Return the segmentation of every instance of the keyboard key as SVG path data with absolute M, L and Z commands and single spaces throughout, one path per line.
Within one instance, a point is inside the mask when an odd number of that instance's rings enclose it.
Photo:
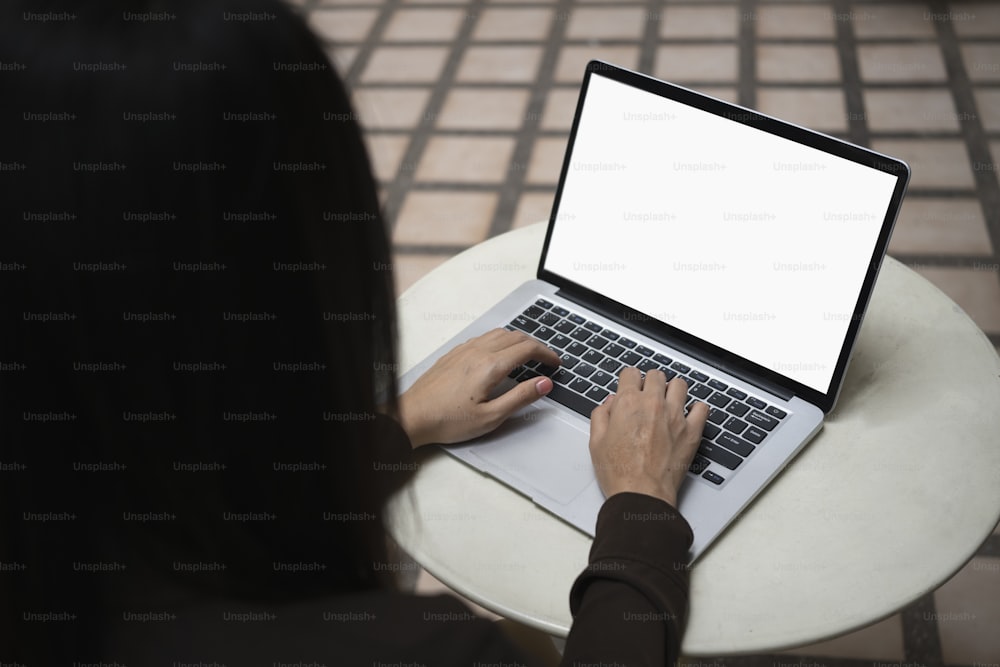
M 724 408 L 733 400 L 720 393 L 716 392 L 712 396 L 708 398 L 707 403 L 708 403 L 719 408 Z
M 668 368 L 659 368 L 665 375 L 668 382 L 677 376 L 677 372 Z
M 602 335 L 603 335 L 612 341 L 616 341 L 620 338 L 619 334 L 612 332 L 608 330 L 605 330 Z
M 715 424 L 722 424 L 726 420 L 728 415 L 723 411 L 713 407 L 709 409 L 708 422 Z
M 654 350 L 642 345 L 640 345 L 635 348 L 635 352 L 644 356 L 650 357 L 654 354 Z
M 690 371 L 690 367 L 686 365 L 679 361 L 675 361 L 675 362 L 671 364 L 671 368 L 676 370 L 682 373 L 686 373 Z
M 568 388 L 557 383 L 547 395 L 547 397 L 586 417 L 590 417 L 592 411 L 596 407 L 594 403 L 580 394 L 576 393 Z
M 537 370 L 533 369 L 527 369 L 517 376 L 516 381 L 520 382 L 526 380 L 532 379 L 540 376 L 540 374 Z
M 516 318 L 510 323 L 516 328 L 526 332 L 531 333 L 541 325 L 521 315 Z
M 746 419 L 752 424 L 761 428 L 767 431 L 771 431 L 779 422 L 775 419 L 758 411 L 754 410 L 747 415 Z
M 621 353 L 625 351 L 625 348 L 615 343 L 613 343 L 606 346 L 603 350 L 604 354 L 608 356 L 617 358 Z M 609 333 L 605 330 L 604 334 L 605 336 Z
M 759 444 L 767 436 L 767 432 L 760 429 L 754 426 L 751 426 L 741 435 L 747 440 L 755 444 Z
M 787 413 L 779 408 L 772 406 L 766 408 L 765 412 L 769 415 L 778 419 L 781 419 L 785 417 Z
M 609 342 L 607 339 L 600 335 L 594 335 L 585 343 L 591 347 L 599 350 L 605 347 Z
M 692 370 L 689 374 L 691 378 L 699 382 L 706 382 L 709 378 L 709 376 L 701 372 L 696 370 Z
M 569 354 L 563 354 L 560 358 L 562 362 L 562 367 L 567 369 L 571 369 L 579 363 L 579 360 Z
M 724 478 L 711 471 L 705 471 L 702 476 L 705 479 L 717 485 L 721 485 L 724 480 Z
M 639 370 L 645 373 L 651 370 L 656 369 L 658 370 L 659 366 L 654 362 L 650 359 L 646 358 L 641 360 L 636 366 Z
M 657 353 L 653 356 L 653 360 L 663 366 L 668 366 L 673 360 L 665 355 Z
M 592 332 L 599 333 L 604 329 L 599 325 L 590 321 L 589 321 L 583 325 Z
M 696 475 L 700 475 L 710 464 L 709 460 L 696 455 L 689 466 L 689 471 Z
M 539 364 L 536 369 L 541 375 L 546 376 L 551 376 L 557 369 L 557 367 L 544 364 Z
M 583 325 L 588 321 L 584 318 L 574 313 L 567 316 L 568 320 L 578 325 Z
M 622 363 L 628 366 L 635 366 L 638 362 L 642 360 L 642 357 L 632 351 L 628 351 L 621 355 L 619 359 Z
M 609 358 L 605 358 L 598 366 L 600 369 L 610 373 L 616 373 L 622 365 L 621 363 L 613 359 Z
M 542 298 L 536 299 L 535 305 L 543 309 L 550 309 L 553 305 L 552 303 Z
M 560 368 L 552 375 L 552 379 L 555 384 L 566 385 L 572 382 L 575 377 L 570 371 L 564 368 Z
M 605 389 L 595 386 L 585 394 L 586 397 L 598 403 L 604 400 L 610 393 Z
M 571 339 L 566 336 L 561 334 L 558 334 L 549 341 L 549 345 L 557 348 L 562 349 L 572 342 Z
M 714 424 L 707 422 L 706 423 L 702 434 L 705 439 L 711 440 L 715 438 L 718 434 L 722 432 L 720 428 Z
M 696 384 L 695 386 L 689 389 L 689 393 L 699 399 L 704 399 L 712 393 L 712 389 L 707 386 L 703 384 Z
M 587 352 L 589 348 L 578 342 L 571 342 L 569 346 L 565 350 L 574 356 L 581 357 Z
M 547 326 L 551 326 L 560 321 L 560 318 L 552 312 L 545 312 L 542 316 L 538 318 L 538 321 Z
M 536 319 L 545 313 L 542 309 L 536 306 L 531 306 L 525 310 L 523 314 L 528 317 L 532 319 Z
M 747 422 L 745 422 L 735 417 L 731 417 L 723 424 L 723 428 L 736 434 L 741 434 L 748 426 Z
M 604 357 L 599 351 L 591 349 L 589 350 L 583 355 L 582 360 L 595 366 L 599 364 L 603 361 Z
M 562 317 L 568 316 L 569 312 L 567 309 L 557 306 L 551 309 L 551 311 Z
M 631 349 L 636 347 L 636 343 L 626 338 L 619 338 L 618 343 L 622 346 Z
M 551 338 L 556 334 L 556 330 L 546 327 L 547 326 L 542 326 L 534 332 L 534 336 L 539 339 L 543 341 L 547 341 Z
M 575 367 L 574 372 L 579 376 L 584 377 L 588 377 L 597 370 L 592 366 L 585 363 L 581 363 Z
M 618 389 L 618 379 L 614 379 L 607 387 L 608 390 L 613 393 L 616 393 Z
M 712 461 L 721 465 L 731 470 L 735 470 L 743 461 L 743 459 L 729 451 L 708 441 L 703 439 L 699 448 L 698 453 Z
M 729 413 L 741 417 L 745 415 L 747 411 L 749 411 L 750 407 L 743 403 L 737 401 L 733 401 L 725 410 Z
M 763 410 L 766 406 L 765 402 L 757 398 L 753 397 L 747 397 L 746 401 L 750 406 L 759 410 Z
M 589 380 L 595 384 L 603 387 L 610 383 L 614 378 L 612 375 L 600 370 L 598 370 L 589 376 Z
M 746 393 L 737 389 L 734 387 L 726 391 L 726 394 L 735 398 L 739 400 L 743 400 L 747 397 Z
M 721 445 L 743 457 L 748 456 L 755 448 L 752 444 L 742 439 L 725 432 L 724 432 L 716 439 L 715 443 Z
M 578 341 L 585 341 L 593 335 L 583 327 L 579 327 L 573 331 L 570 335 L 571 338 Z
M 516 379 L 526 370 L 524 366 L 516 366 L 508 375 L 509 378 Z
M 581 394 L 585 393 L 587 391 L 594 385 L 582 377 L 578 377 L 570 383 L 569 388 Z
M 565 333 L 569 333 L 576 329 L 576 326 L 572 323 L 566 320 L 561 320 L 553 327 L 558 331 Z
M 707 384 L 714 389 L 723 392 L 728 388 L 727 384 L 716 379 L 710 379 Z

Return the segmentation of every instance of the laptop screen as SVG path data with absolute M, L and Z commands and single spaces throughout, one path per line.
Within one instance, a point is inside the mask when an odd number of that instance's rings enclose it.
M 543 269 L 825 395 L 829 390 L 899 178 L 892 174 L 595 73 L 591 74 L 563 174 Z

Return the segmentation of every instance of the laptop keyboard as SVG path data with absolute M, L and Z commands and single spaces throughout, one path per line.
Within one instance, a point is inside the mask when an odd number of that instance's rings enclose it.
M 685 407 L 685 414 L 695 400 L 705 402 L 710 409 L 698 451 L 689 468 L 689 474 L 700 477 L 717 486 L 737 471 L 748 456 L 765 441 L 786 416 L 786 412 L 763 400 L 669 356 L 661 351 L 647 347 L 549 301 L 539 298 L 508 324 L 507 329 L 524 331 L 559 352 L 562 363 L 558 368 L 532 361 L 513 370 L 509 376 L 518 381 L 544 375 L 552 378 L 554 387 L 547 397 L 589 418 L 592 411 L 609 395 L 617 391 L 618 374 L 623 367 L 634 366 L 644 373 L 655 368 L 664 371 L 668 381 L 680 376 L 687 382 L 689 399 Z

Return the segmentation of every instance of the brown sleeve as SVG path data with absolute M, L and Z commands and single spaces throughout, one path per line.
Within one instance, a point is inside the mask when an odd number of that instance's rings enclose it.
M 588 566 L 575 581 L 569 598 L 574 620 L 566 645 L 562 664 L 598 663 L 660 666 L 676 663 L 687 616 L 689 580 L 688 573 L 688 551 L 694 538 L 690 527 L 677 510 L 664 501 L 644 494 L 620 493 L 607 499 L 600 512 Z

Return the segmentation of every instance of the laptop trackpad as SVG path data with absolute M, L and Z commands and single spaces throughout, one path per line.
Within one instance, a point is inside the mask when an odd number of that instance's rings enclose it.
M 555 406 L 531 405 L 518 412 L 492 433 L 479 439 L 471 450 L 487 464 L 539 491 L 562 504 L 567 504 L 595 479 L 589 451 L 589 423 L 581 419 L 576 423 L 564 417 Z

